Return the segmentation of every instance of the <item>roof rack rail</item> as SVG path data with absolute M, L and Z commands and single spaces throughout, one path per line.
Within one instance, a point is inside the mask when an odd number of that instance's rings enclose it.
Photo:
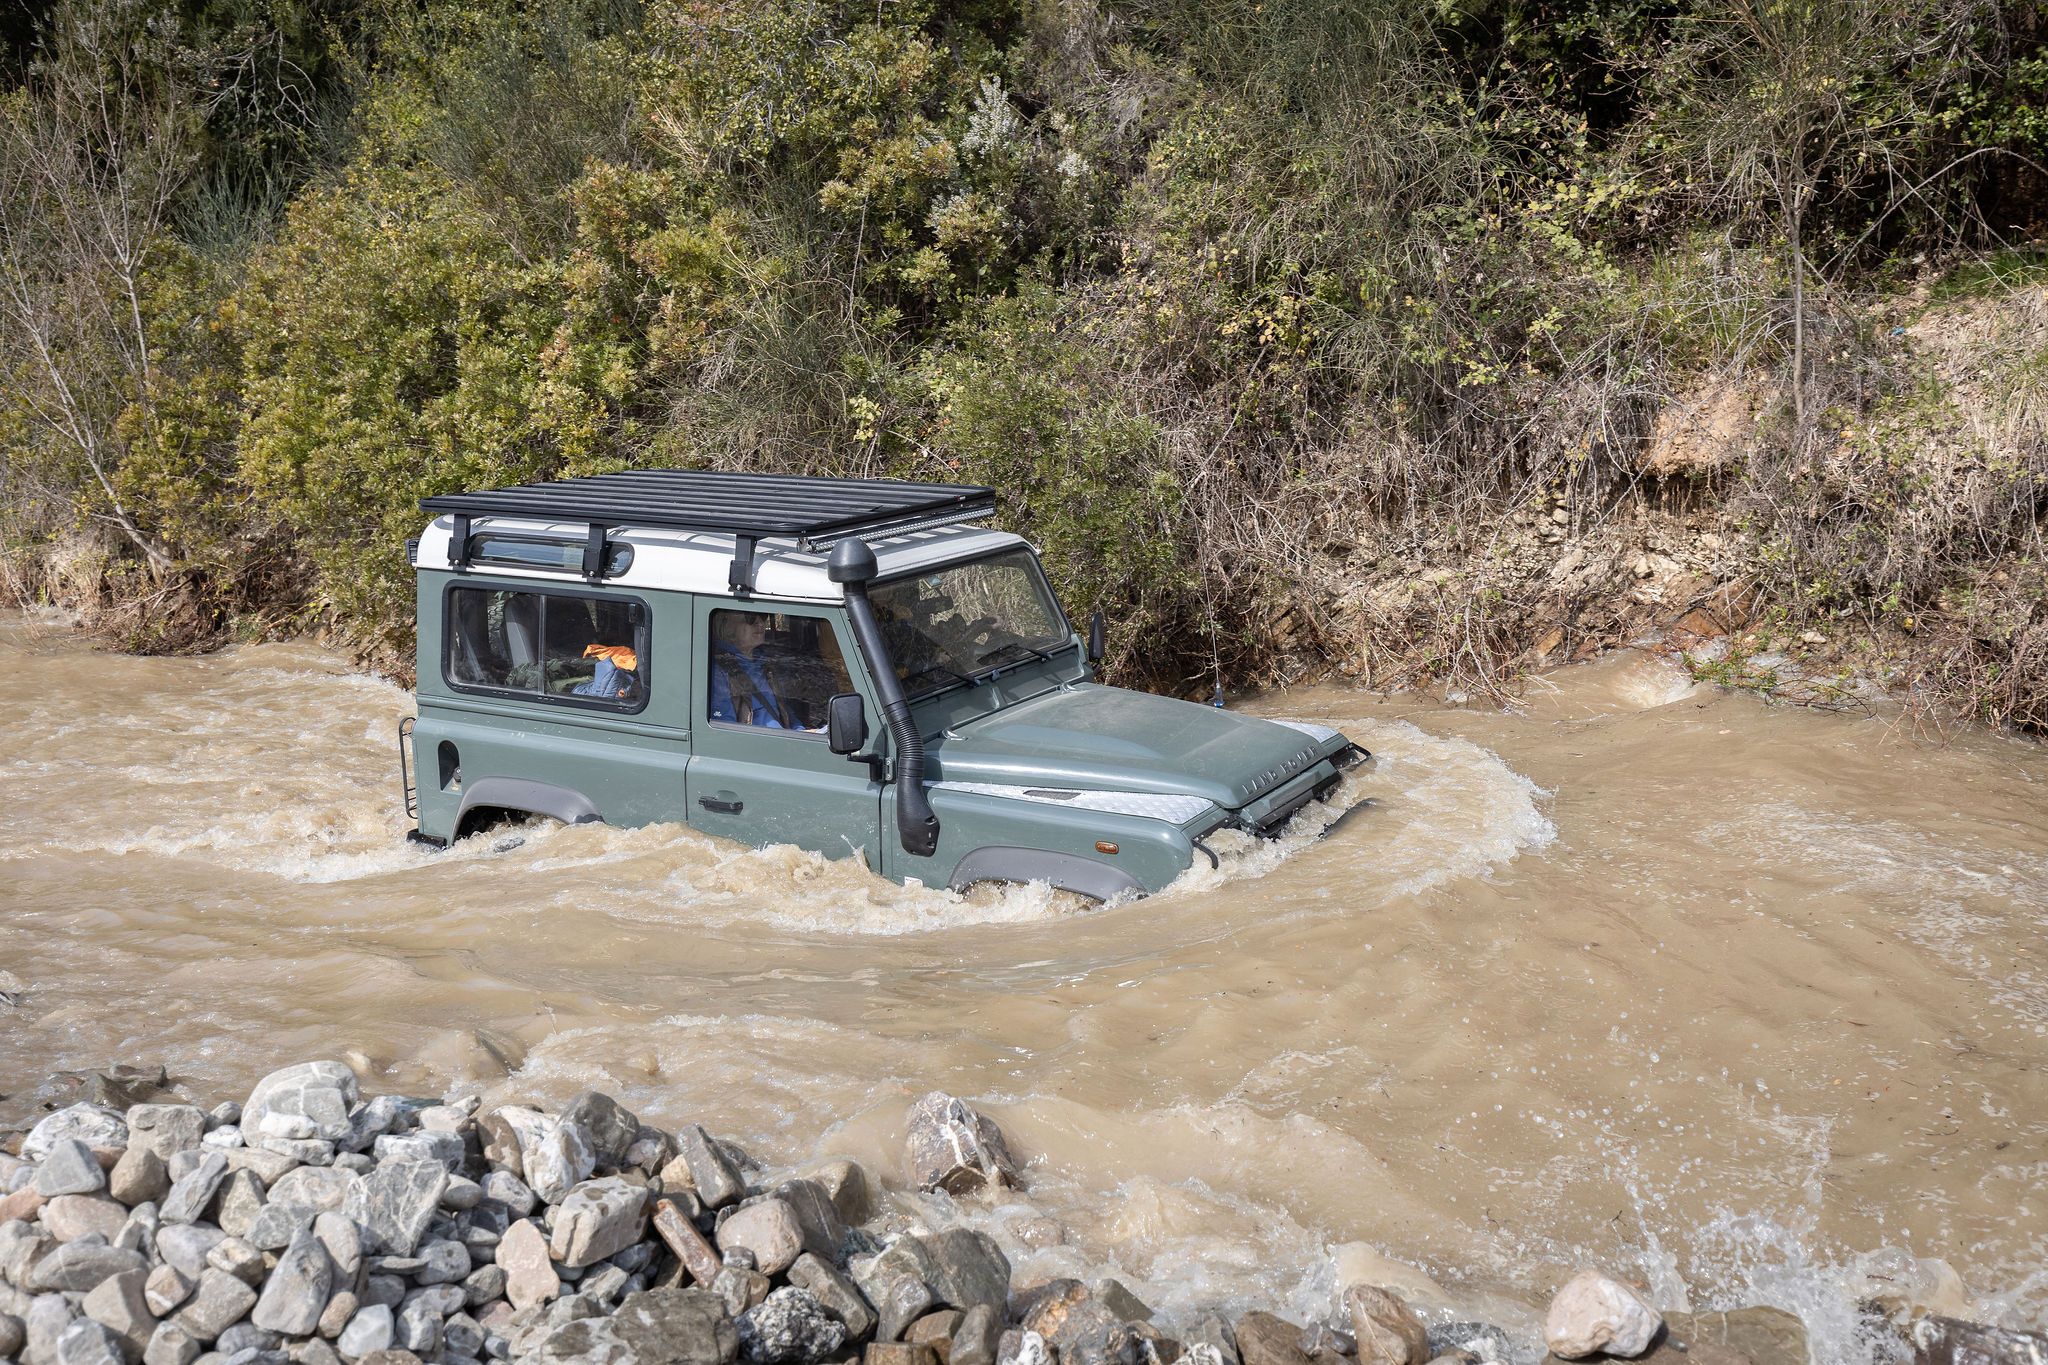
M 471 522 L 488 517 L 584 522 L 589 528 L 581 572 L 592 582 L 601 577 L 608 529 L 622 526 L 732 534 L 736 541 L 729 582 L 738 597 L 751 593 L 755 543 L 766 538 L 790 538 L 805 552 L 821 552 L 847 537 L 876 538 L 982 519 L 996 511 L 996 492 L 989 487 L 908 481 L 679 470 L 631 470 L 499 489 L 439 495 L 419 500 L 422 510 L 453 517 L 449 564 L 460 569 L 468 564 Z

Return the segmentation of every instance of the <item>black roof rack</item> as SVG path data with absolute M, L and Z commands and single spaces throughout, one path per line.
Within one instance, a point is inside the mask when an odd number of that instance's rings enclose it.
M 755 542 L 766 537 L 791 537 L 804 551 L 821 551 L 849 536 L 878 537 L 985 518 L 996 510 L 996 493 L 989 487 L 908 481 L 681 470 L 633 470 L 491 490 L 440 495 L 420 500 L 422 510 L 453 515 L 450 564 L 460 568 L 468 563 L 471 520 L 488 517 L 584 522 L 589 528 L 583 559 L 583 576 L 594 581 L 603 573 L 605 533 L 614 526 L 725 533 L 735 536 L 735 556 L 728 580 L 738 596 L 750 591 Z

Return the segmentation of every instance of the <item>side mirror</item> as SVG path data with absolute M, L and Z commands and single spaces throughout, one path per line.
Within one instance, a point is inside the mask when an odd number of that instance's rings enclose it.
M 1106 630 L 1104 613 L 1099 608 L 1090 615 L 1087 643 L 1087 659 L 1090 664 L 1100 663 L 1106 657 Z
M 828 747 L 833 754 L 849 755 L 858 751 L 866 742 L 868 735 L 863 698 L 855 692 L 832 695 L 827 701 L 827 727 Z

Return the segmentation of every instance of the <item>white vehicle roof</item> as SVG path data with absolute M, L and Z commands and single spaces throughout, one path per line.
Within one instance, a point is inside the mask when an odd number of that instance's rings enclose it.
M 730 596 L 729 572 L 736 552 L 736 536 L 726 533 L 627 528 L 610 531 L 607 544 L 632 546 L 631 562 L 622 574 L 602 580 L 605 588 L 636 588 Z M 878 580 L 1030 545 L 1014 534 L 966 525 L 955 525 L 866 539 L 878 562 Z M 793 538 L 760 539 L 753 554 L 752 597 L 819 603 L 844 601 L 843 589 L 826 576 L 827 553 L 801 551 Z M 528 520 L 494 517 L 472 521 L 472 542 L 495 535 L 559 543 L 580 549 L 590 531 L 589 522 Z M 421 535 L 412 563 L 418 569 L 450 568 L 453 517 L 436 517 Z M 493 576 L 576 584 L 587 581 L 577 571 L 472 561 L 471 570 Z

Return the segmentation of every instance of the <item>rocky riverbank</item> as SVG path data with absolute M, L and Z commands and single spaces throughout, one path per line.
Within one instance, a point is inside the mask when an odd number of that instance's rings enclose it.
M 1542 1349 L 1483 1322 L 1424 1321 L 1396 1292 L 1370 1283 L 1345 1286 L 1341 1322 L 1298 1324 L 1260 1310 L 1168 1324 L 1116 1280 L 1014 1283 L 1006 1253 L 985 1231 L 906 1225 L 861 1163 L 837 1157 L 773 1179 L 739 1147 L 690 1124 L 672 1132 L 644 1124 L 606 1095 L 586 1091 L 561 1109 L 360 1095 L 357 1076 L 342 1062 L 313 1061 L 272 1072 L 239 1104 L 74 1102 L 11 1137 L 0 1160 L 0 1365 L 737 1365 L 1177 1365 L 1465 1365 L 1532 1361 Z M 1796 1317 L 1769 1309 L 1663 1317 L 1630 1285 L 1589 1269 L 1558 1291 L 1543 1325 L 1552 1359 L 1643 1359 L 1665 1365 L 1807 1365 L 1806 1336 Z M 934 1091 L 910 1111 L 905 1164 L 918 1187 L 972 1201 L 1024 1179 L 999 1129 L 963 1101 Z

